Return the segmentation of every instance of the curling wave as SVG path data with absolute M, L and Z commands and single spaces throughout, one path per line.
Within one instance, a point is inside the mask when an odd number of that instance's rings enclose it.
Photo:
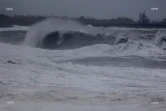
M 87 26 L 82 25 L 79 23 L 72 21 L 68 21 L 56 19 L 48 19 L 34 25 L 28 30 L 27 35 L 25 39 L 24 44 L 35 47 L 37 47 L 49 49 L 64 49 L 79 48 L 85 46 L 96 44 L 104 43 L 108 43 L 108 40 L 109 36 L 106 40 L 105 38 L 106 36 L 100 32 L 102 31 L 97 28 L 95 28 Z M 109 44 L 113 43 L 114 38 L 111 38 Z
M 115 45 L 127 43 L 132 41 L 145 42 L 151 43 L 154 45 L 161 44 L 161 45 L 166 42 L 166 34 L 165 30 L 159 29 L 144 29 L 124 28 L 99 28 L 91 26 L 85 26 L 77 22 L 69 20 L 49 19 L 47 19 L 34 25 L 29 28 L 26 37 L 24 41 L 24 44 L 34 47 L 36 47 L 48 49 L 71 49 L 78 48 L 86 46 L 88 46 L 96 44 L 106 44 Z

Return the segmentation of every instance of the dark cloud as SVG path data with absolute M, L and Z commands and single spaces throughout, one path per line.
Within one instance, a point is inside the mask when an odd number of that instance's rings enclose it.
M 161 19 L 162 18 L 166 17 L 165 12 L 164 12 L 166 9 L 165 4 L 166 6 L 166 0 L 1 0 L 0 3 L 0 13 L 13 14 L 29 14 L 48 15 L 53 15 L 72 16 L 81 16 L 81 15 L 85 16 L 89 16 L 97 18 L 114 18 L 120 16 L 124 16 L 131 17 L 135 19 L 137 18 L 139 13 L 145 10 L 150 18 L 156 19 L 157 18 Z M 6 12 L 5 9 L 7 7 L 11 7 L 15 9 L 11 12 Z M 160 9 L 157 11 L 153 11 L 149 10 L 153 7 L 157 7 Z

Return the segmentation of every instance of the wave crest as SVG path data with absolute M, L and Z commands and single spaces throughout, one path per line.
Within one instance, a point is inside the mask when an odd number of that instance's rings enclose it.
M 91 45 L 98 44 L 106 44 L 115 45 L 127 43 L 132 41 L 137 42 L 142 42 L 149 43 L 155 45 L 166 43 L 166 32 L 165 30 L 157 29 L 139 29 L 123 28 L 123 30 L 120 28 L 106 28 L 94 27 L 89 25 L 85 26 L 77 22 L 69 20 L 51 19 L 47 19 L 34 25 L 29 28 L 27 35 L 24 41 L 24 44 L 34 47 L 38 47 L 48 49 L 69 49 L 78 48 Z
M 78 48 L 83 46 L 92 45 L 100 42 L 96 42 L 102 39 L 104 35 L 102 37 L 101 35 L 103 34 L 99 34 L 101 31 L 99 29 L 83 25 L 74 21 L 67 20 L 51 19 L 47 19 L 30 27 L 30 28 L 27 33 L 27 35 L 25 39 L 24 44 L 34 47 L 37 47 L 49 49 L 53 49 L 62 48 L 60 49 L 66 48 L 70 49 L 71 48 Z

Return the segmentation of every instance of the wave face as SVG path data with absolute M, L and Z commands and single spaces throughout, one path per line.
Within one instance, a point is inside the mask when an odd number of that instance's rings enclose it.
M 37 47 L 47 49 L 73 49 L 96 44 L 105 44 L 116 45 L 121 44 L 128 43 L 132 41 L 136 42 L 140 42 L 149 43 L 157 46 L 159 43 L 161 47 L 166 41 L 166 30 L 164 29 L 145 29 L 125 28 L 118 28 L 114 27 L 110 28 L 94 27 L 89 25 L 85 26 L 77 22 L 68 20 L 50 19 L 48 19 L 33 25 L 33 26 L 30 27 L 28 31 L 25 39 L 24 44 L 34 47 Z
M 90 26 L 84 26 L 76 22 L 70 21 L 61 20 L 57 19 L 48 19 L 34 25 L 28 30 L 27 35 L 25 39 L 24 44 L 35 47 L 37 47 L 49 49 L 68 49 L 79 48 L 85 46 L 101 43 L 108 43 L 106 38 L 105 40 L 104 36 L 105 36 L 99 28 L 94 28 Z M 109 40 L 112 40 L 113 42 L 113 38 Z

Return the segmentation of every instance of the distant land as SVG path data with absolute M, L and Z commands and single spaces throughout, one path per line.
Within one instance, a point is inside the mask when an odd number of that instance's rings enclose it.
M 77 21 L 85 25 L 91 25 L 97 27 L 123 27 L 140 28 L 166 28 L 166 18 L 163 18 L 165 19 L 158 21 L 160 20 L 152 20 L 147 17 L 145 12 L 141 12 L 138 17 L 138 21 L 134 21 L 133 19 L 126 17 L 119 17 L 115 19 L 97 19 L 88 17 L 84 17 L 82 16 L 78 18 L 69 18 L 65 16 L 62 17 L 58 16 L 50 16 L 28 15 L 22 15 L 8 16 L 4 14 L 0 14 L 0 27 L 11 27 L 13 25 L 29 26 L 35 23 L 43 20 L 49 18 L 55 18 L 67 20 L 72 20 Z

